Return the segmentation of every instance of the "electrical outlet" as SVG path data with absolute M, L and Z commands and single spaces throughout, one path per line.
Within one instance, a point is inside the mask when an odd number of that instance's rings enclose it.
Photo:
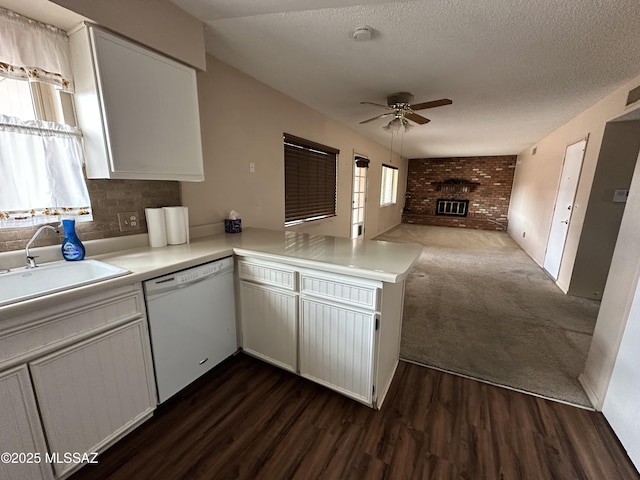
M 137 212 L 125 212 L 121 213 L 118 213 L 119 227 L 121 232 L 139 230 L 140 226 L 139 220 Z

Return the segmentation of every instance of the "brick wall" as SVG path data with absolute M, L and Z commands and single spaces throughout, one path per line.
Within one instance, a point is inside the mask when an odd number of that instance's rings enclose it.
M 93 212 L 93 222 L 76 222 L 76 229 L 79 237 L 82 241 L 143 233 L 147 233 L 146 219 L 143 211 L 147 207 L 181 205 L 180 183 L 176 181 L 111 180 L 86 180 L 91 200 Z M 23 249 L 39 226 L 19 228 L 0 228 L 0 252 Z M 140 229 L 127 232 L 120 232 L 117 213 L 137 211 L 141 222 Z M 36 246 L 43 246 L 61 243 L 62 237 L 48 231 L 42 234 L 36 242 Z
M 506 230 L 508 210 L 517 156 L 508 156 L 462 157 L 421 159 L 410 159 L 408 168 L 407 192 L 410 197 L 407 201 L 403 218 L 404 223 L 471 228 L 493 230 Z M 446 199 L 469 200 L 468 217 L 435 216 L 437 199 Z M 451 179 L 462 179 L 474 184 L 469 192 L 454 192 L 438 191 L 438 184 Z

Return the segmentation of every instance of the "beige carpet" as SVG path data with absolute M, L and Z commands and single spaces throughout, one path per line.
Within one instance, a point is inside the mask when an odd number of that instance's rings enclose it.
M 564 295 L 538 265 L 525 254 L 506 233 L 465 229 L 402 224 L 375 239 L 424 245 L 421 257 L 408 276 L 400 356 L 407 360 L 578 405 L 592 407 L 577 378 L 584 368 L 600 302 Z

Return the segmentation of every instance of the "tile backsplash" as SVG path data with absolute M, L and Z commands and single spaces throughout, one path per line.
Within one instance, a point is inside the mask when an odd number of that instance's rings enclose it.
M 76 222 L 76 228 L 79 238 L 83 241 L 136 234 L 147 233 L 147 228 L 144 209 L 148 207 L 155 207 L 181 205 L 180 183 L 176 181 L 122 180 L 87 180 L 93 213 L 93 222 Z M 0 228 L 0 252 L 23 249 L 39 226 L 19 228 Z M 124 232 L 120 232 L 118 217 L 119 213 L 136 211 L 140 220 L 140 229 Z M 42 233 L 36 242 L 35 246 L 43 246 L 61 243 L 62 236 L 50 231 Z

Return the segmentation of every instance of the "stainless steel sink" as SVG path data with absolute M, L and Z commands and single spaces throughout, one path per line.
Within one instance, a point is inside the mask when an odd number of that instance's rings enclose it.
M 90 259 L 77 262 L 58 261 L 40 265 L 35 268 L 26 268 L 22 267 L 13 269 L 6 273 L 0 273 L 0 306 L 6 305 L 77 287 L 128 274 L 128 270 L 95 260 Z

